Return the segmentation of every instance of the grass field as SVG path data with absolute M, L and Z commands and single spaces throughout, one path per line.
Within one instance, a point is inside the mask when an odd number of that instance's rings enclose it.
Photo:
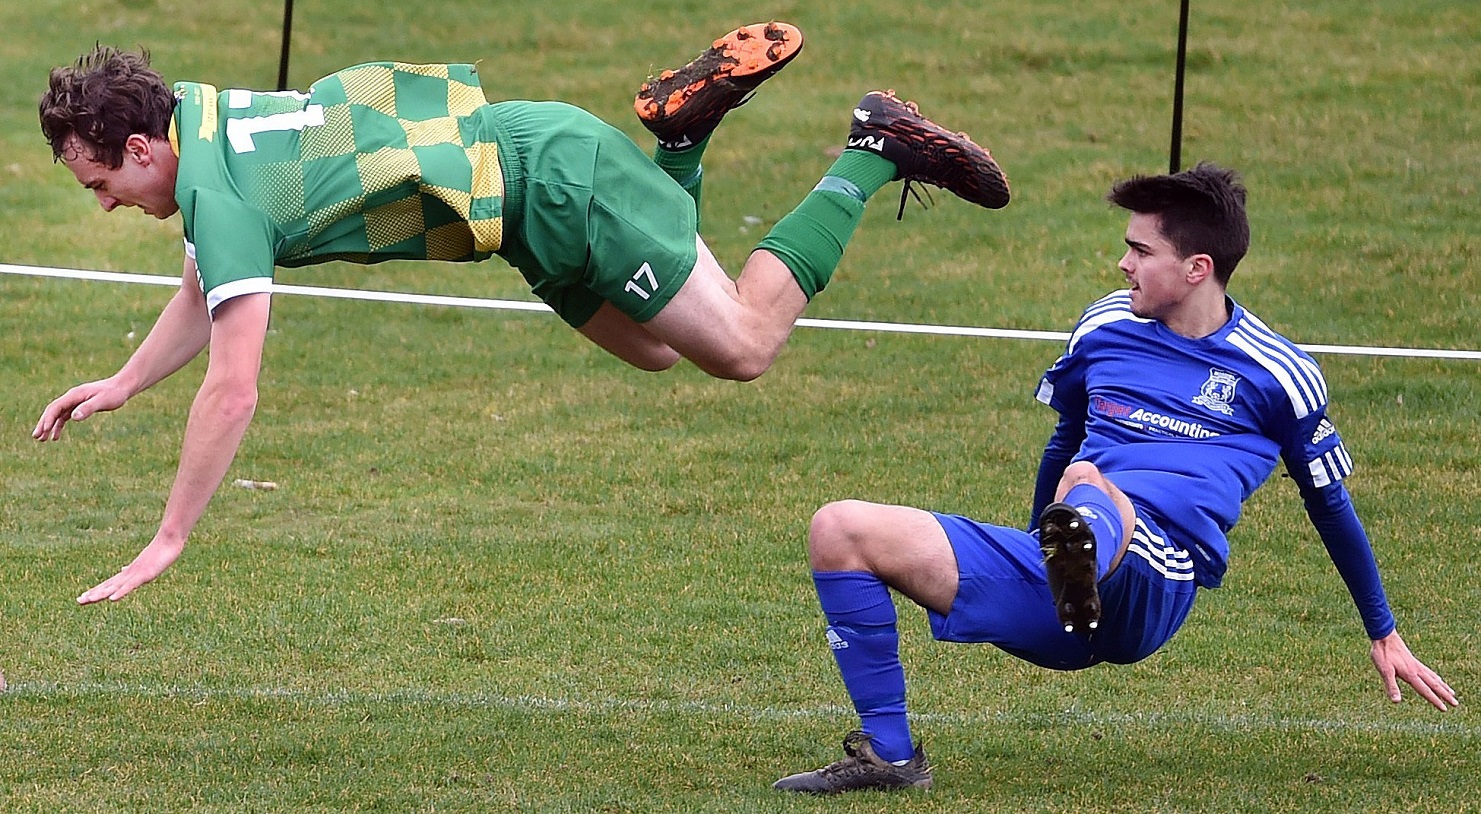
M 0 570 L 0 809 L 6 812 L 703 811 L 1463 812 L 1481 810 L 1481 726 L 1470 704 L 1442 716 L 1410 694 L 1399 707 L 1384 699 L 1358 618 L 1289 482 L 1275 478 L 1248 503 L 1225 589 L 1204 594 L 1186 627 L 1163 652 L 1138 665 L 1060 674 L 1030 668 L 992 649 L 931 643 L 922 616 L 902 606 L 902 645 L 917 728 L 938 767 L 930 794 L 791 800 L 769 791 L 776 776 L 829 762 L 854 719 L 826 646 L 803 551 L 807 520 L 820 504 L 843 496 L 902 502 L 1016 524 L 1027 520 L 1032 474 L 1053 417 L 1030 396 L 1057 343 L 799 329 L 774 369 L 752 385 L 712 381 L 690 366 L 652 375 L 624 368 L 548 315 L 277 297 L 256 419 L 229 477 L 278 481 L 276 492 L 222 488 L 179 564 L 120 604 L 79 609 L 72 599 L 128 561 L 155 531 L 201 362 L 52 446 L 28 438 L 41 407 L 72 384 L 114 372 L 154 321 L 168 289 L 0 275 Z M 877 197 L 835 280 L 807 316 L 1066 331 L 1086 302 L 1115 287 L 1124 219 L 1101 199 L 1112 180 L 1166 169 L 1176 2 L 702 3 L 298 3 L 291 84 L 367 59 L 476 60 L 492 98 L 564 98 L 597 112 L 649 146 L 627 105 L 648 71 L 679 63 L 734 24 L 775 17 L 796 22 L 809 36 L 803 57 L 726 123 L 706 158 L 705 237 L 732 268 L 826 168 L 862 91 L 890 86 L 992 147 L 1014 181 L 1015 203 L 989 214 L 942 195 L 894 223 L 894 186 Z M 1183 154 L 1245 171 L 1256 241 L 1230 292 L 1298 343 L 1477 349 L 1480 20 L 1471 1 L 1194 3 Z M 34 0 L 0 7 L 1 262 L 178 275 L 179 224 L 101 210 L 50 157 L 34 117 L 46 70 L 101 42 L 149 47 L 165 76 L 255 87 L 275 85 L 282 4 L 265 0 Z M 1404 638 L 1463 695 L 1481 683 L 1481 572 L 1474 551 L 1481 375 L 1477 361 L 1321 356 L 1356 474 L 1348 483 L 1374 543 Z M 496 261 L 481 265 L 330 266 L 282 272 L 282 282 L 530 300 L 518 275 Z

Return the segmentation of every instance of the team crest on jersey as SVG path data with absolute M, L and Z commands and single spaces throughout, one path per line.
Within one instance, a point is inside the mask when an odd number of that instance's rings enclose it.
M 1211 369 L 1209 378 L 1201 387 L 1200 394 L 1192 399 L 1193 403 L 1223 414 L 1231 417 L 1234 411 L 1231 405 L 1239 378 L 1232 373 L 1216 369 Z

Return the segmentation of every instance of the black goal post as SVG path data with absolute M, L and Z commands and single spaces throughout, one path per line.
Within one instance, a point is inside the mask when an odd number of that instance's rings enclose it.
M 1169 173 L 1176 173 L 1180 170 L 1184 85 L 1189 7 L 1190 0 L 1181 0 L 1176 61 L 1169 168 Z
M 289 63 L 293 0 L 285 0 L 283 20 L 278 86 L 278 91 L 288 90 L 288 69 Z

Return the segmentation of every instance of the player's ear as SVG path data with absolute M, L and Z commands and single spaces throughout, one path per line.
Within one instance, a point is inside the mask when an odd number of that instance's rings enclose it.
M 1212 258 L 1206 254 L 1194 254 L 1187 258 L 1188 268 L 1185 274 L 1186 281 L 1191 285 L 1198 285 L 1214 273 L 1214 264 Z
M 142 163 L 147 163 L 152 154 L 152 146 L 148 138 L 140 134 L 131 134 L 126 140 L 124 147 L 124 157 Z

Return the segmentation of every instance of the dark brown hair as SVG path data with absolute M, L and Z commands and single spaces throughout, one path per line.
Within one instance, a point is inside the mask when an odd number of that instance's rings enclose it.
M 1205 162 L 1192 169 L 1169 175 L 1139 176 L 1117 183 L 1106 197 L 1111 203 L 1136 213 L 1159 215 L 1162 234 L 1184 258 L 1197 254 L 1207 254 L 1213 261 L 1215 277 L 1225 285 L 1249 247 L 1250 233 L 1245 207 L 1246 191 L 1236 172 Z
M 166 138 L 176 99 L 159 73 L 150 68 L 148 51 L 130 52 L 99 45 L 71 65 L 52 69 L 47 92 L 41 97 L 39 105 L 41 129 L 52 148 L 54 159 L 60 159 L 70 138 L 75 137 L 90 158 L 113 170 L 122 165 L 125 144 L 129 136 L 139 134 L 151 139 Z

